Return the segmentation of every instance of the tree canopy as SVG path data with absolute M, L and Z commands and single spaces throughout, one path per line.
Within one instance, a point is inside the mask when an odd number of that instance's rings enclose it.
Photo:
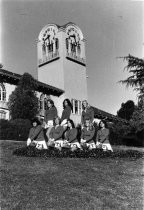
M 27 119 L 31 120 L 33 118 L 37 115 L 39 110 L 38 99 L 35 91 L 36 83 L 34 79 L 30 74 L 26 73 L 24 73 L 20 79 L 18 85 L 9 97 L 9 99 L 8 106 L 10 111 L 10 115 L 12 119 L 16 119 L 20 118 L 23 119 Z
M 125 68 L 128 72 L 132 74 L 132 75 L 127 78 L 127 79 L 119 81 L 120 82 L 128 87 L 130 86 L 134 88 L 134 90 L 136 90 L 138 94 L 138 105 L 140 105 L 142 109 L 143 107 L 144 109 L 144 60 L 133 56 L 129 54 L 129 55 L 122 58 L 128 62 L 128 63 L 126 67 Z
M 128 122 L 128 128 L 127 128 L 124 130 L 128 132 L 126 133 L 133 133 L 135 136 L 135 140 L 141 142 L 141 146 L 142 144 L 144 147 L 144 141 L 143 137 L 144 129 L 144 60 L 133 56 L 131 55 L 129 55 L 122 58 L 128 62 L 127 66 L 124 68 L 132 75 L 127 78 L 127 79 L 119 81 L 120 82 L 128 87 L 130 86 L 136 90 L 138 94 L 138 103 L 134 108 L 133 112 Z M 125 115 L 126 108 L 126 104 L 123 103 L 121 108 L 118 112 L 118 116 L 124 117 L 122 116 Z M 130 109 L 129 105 L 127 108 L 129 109 L 128 113 L 133 110 L 133 105 L 131 104 L 132 105 Z
M 123 103 L 122 102 L 121 107 L 117 113 L 118 117 L 120 117 L 126 120 L 130 120 L 135 109 L 135 105 L 133 101 L 131 100 L 129 100 L 125 103 Z

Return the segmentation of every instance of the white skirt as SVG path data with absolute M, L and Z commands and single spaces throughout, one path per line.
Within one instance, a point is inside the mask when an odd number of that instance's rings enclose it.
M 74 142 L 76 143 L 70 143 L 71 148 L 81 148 L 80 143 L 78 142 Z
M 45 139 L 44 141 L 34 141 L 36 144 L 36 148 L 39 149 L 48 149 L 47 146 L 46 141 L 45 143 Z
M 46 140 L 40 141 L 34 141 L 36 140 L 32 141 L 35 143 L 37 149 L 48 149 L 47 146 L 46 142 L 44 141 Z M 29 137 L 27 141 L 27 145 L 28 147 L 31 143 L 32 142 L 30 138 Z
M 89 147 L 89 149 L 95 149 L 96 147 L 95 143 L 86 143 L 87 147 Z
M 113 152 L 113 150 L 110 144 L 111 143 L 104 143 L 102 144 L 102 148 L 105 152 L 106 151 L 108 150 Z
M 113 152 L 113 150 L 110 144 L 111 143 L 103 143 L 102 142 L 102 147 L 103 151 L 107 151 L 108 150 Z M 97 142 L 96 145 L 96 147 L 100 145 L 101 143 L 99 142 Z
M 62 140 L 58 140 L 54 142 L 56 148 L 58 148 L 63 146 L 63 142 L 65 141 Z

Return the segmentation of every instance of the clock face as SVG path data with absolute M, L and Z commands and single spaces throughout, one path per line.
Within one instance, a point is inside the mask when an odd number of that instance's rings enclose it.
M 47 41 L 50 42 L 54 40 L 55 40 L 56 35 L 57 33 L 57 29 L 53 26 L 49 26 L 45 31 L 43 34 L 42 39 L 43 41 Z
M 70 27 L 67 27 L 66 34 L 67 34 L 67 38 L 71 40 L 73 41 L 71 42 L 77 43 L 81 41 L 81 35 L 79 31 L 79 30 L 72 26 L 68 26 Z

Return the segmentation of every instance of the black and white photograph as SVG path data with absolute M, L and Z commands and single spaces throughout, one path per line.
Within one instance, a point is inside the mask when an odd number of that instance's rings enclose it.
M 1 179 L 0 186 L 0 210 L 129 210 L 133 209 L 144 210 L 144 0 L 0 0 L 0 166 L 1 170 L 0 175 Z

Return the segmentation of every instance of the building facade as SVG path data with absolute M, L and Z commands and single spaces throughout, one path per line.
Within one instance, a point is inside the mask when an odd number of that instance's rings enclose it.
M 87 92 L 87 83 L 86 66 L 85 45 L 85 41 L 81 29 L 73 23 L 69 23 L 63 26 L 59 26 L 54 24 L 49 24 L 42 29 L 38 37 L 37 43 L 38 61 L 38 80 L 45 83 L 64 90 L 64 94 L 60 97 L 56 103 L 58 105 L 60 113 L 62 112 L 62 108 L 61 104 L 65 98 L 69 98 L 73 105 L 73 109 L 72 118 L 77 124 L 80 120 L 81 110 L 83 100 L 88 99 Z
M 37 96 L 39 99 L 40 112 L 39 114 L 43 119 L 46 106 L 47 98 L 51 98 L 54 102 L 58 110 L 58 115 L 61 117 L 63 106 L 62 104 L 64 99 L 67 98 L 72 102 L 73 108 L 72 112 L 71 117 L 76 124 L 80 123 L 81 118 L 82 106 L 82 100 L 88 100 L 87 89 L 87 74 L 86 67 L 85 44 L 85 40 L 83 36 L 82 32 L 78 26 L 73 23 L 69 23 L 63 26 L 59 26 L 55 24 L 49 24 L 44 27 L 40 32 L 37 41 L 37 71 L 38 75 L 37 76 L 38 80 L 34 80 L 37 82 Z M 21 75 L 13 73 L 3 69 L 0 69 L 0 118 L 6 119 L 10 118 L 7 104 L 9 96 L 15 88 L 19 81 Z M 110 118 L 115 116 L 103 111 L 93 107 L 95 111 L 95 117 L 98 118 L 108 117 Z
M 8 101 L 9 96 L 15 88 L 15 85 L 12 85 L 8 83 L 2 83 L 4 82 L 0 83 L 0 119 L 9 119 L 9 112 L 7 103 Z

